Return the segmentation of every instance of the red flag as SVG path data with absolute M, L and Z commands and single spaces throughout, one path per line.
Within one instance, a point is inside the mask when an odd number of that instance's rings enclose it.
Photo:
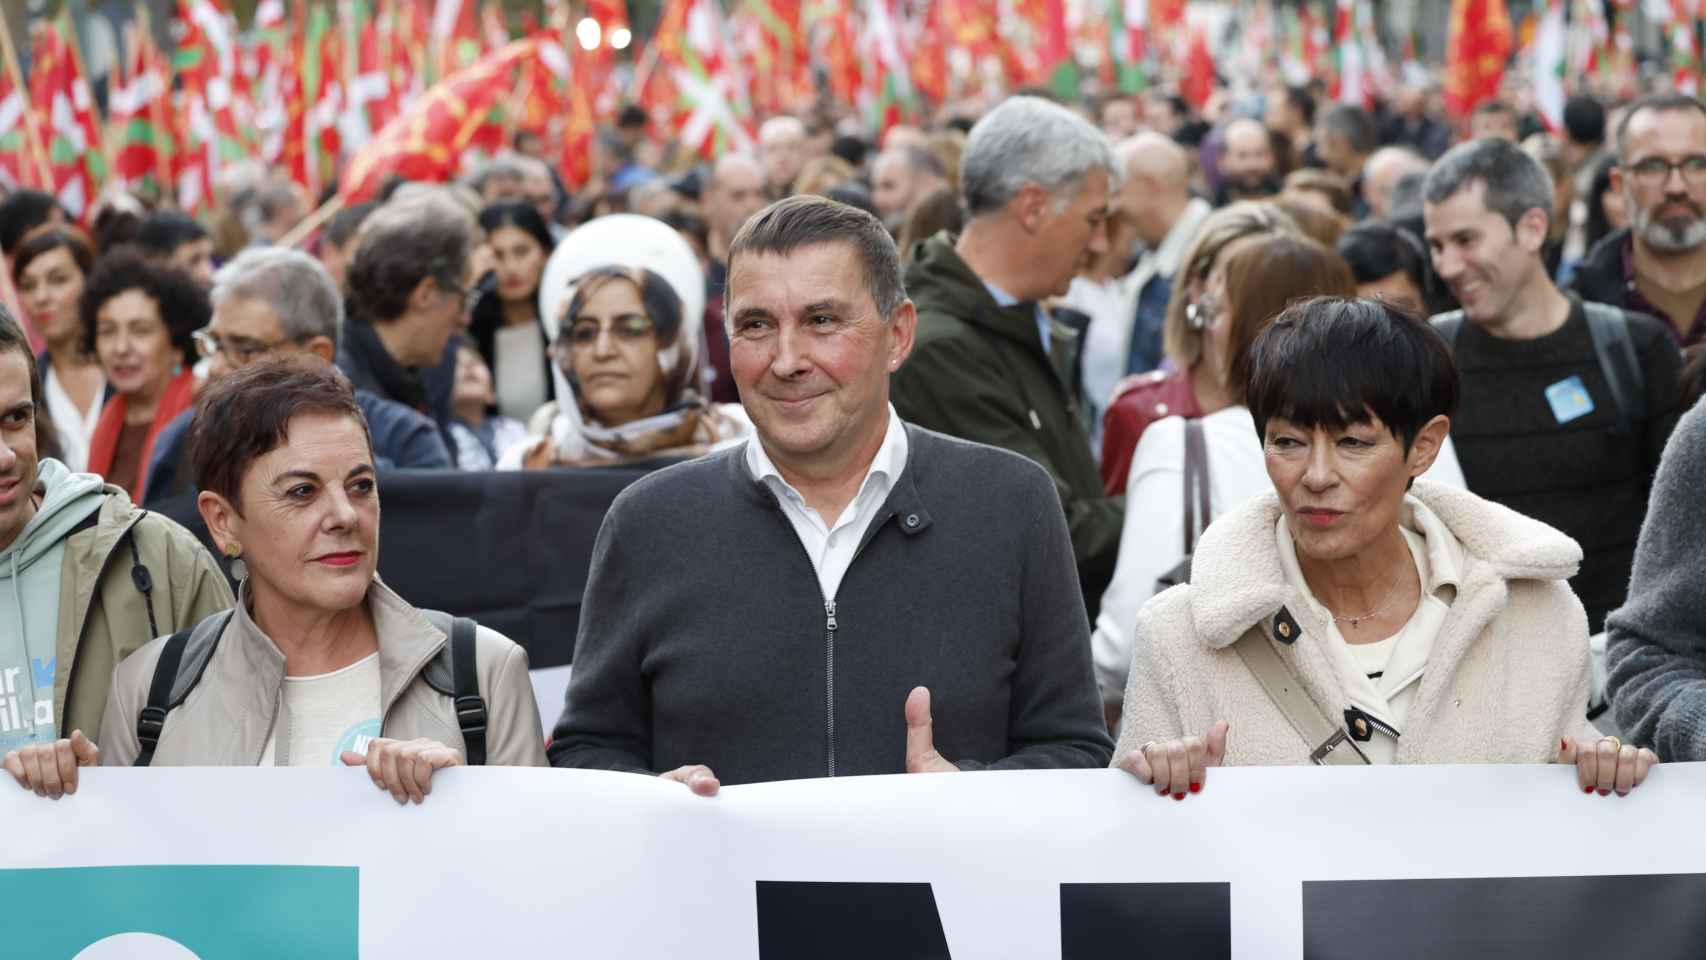
M 42 131 L 53 179 L 50 190 L 72 217 L 81 221 L 87 213 L 106 173 L 98 121 L 90 89 L 67 38 L 71 29 L 67 13 L 59 19 L 39 23 L 34 40 L 30 78 L 31 108 L 45 123 Z
M 1204 32 L 1199 29 L 1192 31 L 1180 86 L 1181 95 L 1195 108 L 1201 109 L 1213 94 L 1216 82 L 1215 63 Z
M 184 146 L 175 156 L 174 171 L 178 181 L 179 205 L 192 213 L 211 203 L 221 169 L 246 154 L 239 138 L 232 93 L 236 78 L 235 23 L 220 0 L 177 0 L 172 28 L 178 44 L 173 63 L 182 88 L 180 128 L 184 136 Z
M 1504 0 L 1453 0 L 1445 70 L 1444 94 L 1447 108 L 1455 117 L 1466 117 L 1482 101 L 1497 95 L 1506 63 L 1512 48 L 1512 30 Z
M 413 180 L 440 182 L 450 179 L 484 115 L 497 101 L 512 92 L 514 68 L 535 55 L 536 41 L 531 38 L 508 44 L 435 85 L 412 103 L 354 156 L 343 178 L 341 193 L 349 203 L 371 198 L 387 176 L 394 174 Z
M 28 86 L 24 81 L 8 32 L 0 27 L 0 55 L 4 61 L 0 66 L 0 186 L 42 188 L 51 182 L 51 173 L 48 168 L 43 132 L 40 127 L 38 115 L 30 109 Z M 6 278 L 0 275 L 0 285 L 6 284 Z
M 476 19 L 477 0 L 436 0 L 430 25 L 431 64 L 435 71 L 434 76 L 442 80 L 478 59 L 481 47 Z
M 164 55 L 155 43 L 144 19 L 125 25 L 127 59 L 122 82 L 112 87 L 109 96 L 109 122 L 117 138 L 113 175 L 128 191 L 150 183 L 159 197 L 169 197 L 172 185 L 170 167 L 173 144 L 172 112 L 169 103 L 171 74 Z

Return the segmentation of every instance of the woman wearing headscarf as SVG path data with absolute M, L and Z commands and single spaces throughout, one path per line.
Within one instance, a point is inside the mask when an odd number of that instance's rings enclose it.
M 548 403 L 533 416 L 528 440 L 504 452 L 499 468 L 610 465 L 658 458 L 691 457 L 746 437 L 751 425 L 737 405 L 708 404 L 703 398 L 699 364 L 700 322 L 696 315 L 684 313 L 680 297 L 661 275 L 640 267 L 610 266 L 595 268 L 578 279 L 559 325 L 553 352 L 559 396 L 573 401 Z
M 1138 616 L 1116 764 L 1176 800 L 1199 791 L 1211 766 L 1396 763 L 1573 763 L 1575 789 L 1623 795 L 1641 783 L 1658 757 L 1599 734 L 1585 721 L 1590 676 L 1586 615 L 1567 582 L 1581 562 L 1581 548 L 1557 530 L 1462 490 L 1420 480 L 1442 451 L 1459 398 L 1459 376 L 1444 340 L 1424 322 L 1381 301 L 1321 298 L 1291 306 L 1255 340 L 1247 396 L 1273 489 L 1220 518 L 1197 545 L 1189 582 L 1154 597 Z

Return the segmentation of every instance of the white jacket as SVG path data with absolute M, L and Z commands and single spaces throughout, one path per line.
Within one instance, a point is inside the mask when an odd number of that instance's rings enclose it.
M 1583 608 L 1565 582 L 1579 567 L 1581 548 L 1551 527 L 1463 491 L 1419 480 L 1411 492 L 1455 536 L 1462 550 L 1461 585 L 1435 640 L 1394 756 L 1396 763 L 1551 762 L 1563 736 L 1594 737 L 1584 717 L 1588 699 L 1587 625 Z M 1202 734 L 1217 720 L 1228 721 L 1227 765 L 1305 764 L 1311 748 L 1274 704 L 1231 645 L 1248 631 L 1259 628 L 1330 723 L 1341 724 L 1351 700 L 1327 643 L 1328 633 L 1303 596 L 1285 585 L 1275 532 L 1281 509 L 1276 495 L 1268 492 L 1218 521 L 1203 538 L 1193 561 L 1192 583 L 1168 590 L 1147 603 L 1137 618 L 1136 649 L 1124 702 L 1123 725 L 1114 762 L 1146 743 Z M 1280 642 L 1274 632 L 1275 618 L 1283 613 L 1300 628 L 1293 643 Z
M 1115 573 L 1101 600 L 1092 637 L 1093 662 L 1103 702 L 1116 703 L 1123 694 L 1133 653 L 1132 630 L 1139 608 L 1154 595 L 1157 578 L 1174 568 L 1183 557 L 1183 472 L 1185 457 L 1185 419 L 1173 416 L 1152 423 L 1144 433 L 1134 455 L 1126 489 L 1126 509 Z M 1211 517 L 1218 518 L 1256 496 L 1273 491 L 1265 463 L 1263 447 L 1248 409 L 1240 404 L 1201 418 L 1209 466 Z M 1467 485 L 1449 436 L 1425 479 L 1462 489 Z

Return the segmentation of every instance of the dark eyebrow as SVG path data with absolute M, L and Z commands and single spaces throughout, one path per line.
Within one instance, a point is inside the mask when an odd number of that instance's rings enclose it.
M 319 475 L 310 470 L 302 469 L 286 471 L 274 477 L 271 483 L 275 484 L 288 479 L 300 479 L 318 483 L 322 482 Z M 346 476 L 346 480 L 354 478 L 359 475 L 374 474 L 375 470 L 371 464 L 363 463 L 351 469 Z
M 25 400 L 4 411 L 4 415 L 11 415 L 9 414 L 24 412 L 33 414 L 35 407 L 33 400 Z
M 842 314 L 848 312 L 848 304 L 836 299 L 827 299 L 807 304 L 801 311 L 805 314 L 827 313 Z

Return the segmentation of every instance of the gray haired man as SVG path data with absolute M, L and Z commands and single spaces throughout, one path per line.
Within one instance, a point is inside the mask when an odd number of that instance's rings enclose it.
M 209 326 L 195 334 L 200 353 L 209 360 L 211 378 L 259 360 L 294 355 L 310 355 L 331 364 L 335 360 L 343 319 L 342 301 L 326 269 L 315 259 L 299 251 L 277 247 L 258 247 L 247 250 L 218 270 L 211 293 L 214 310 Z M 449 453 L 434 422 L 421 413 L 358 388 L 356 396 L 370 427 L 375 455 L 384 466 L 412 468 L 451 468 Z M 148 488 L 151 502 L 188 493 L 192 479 L 188 464 L 188 434 L 195 410 L 186 410 L 160 432 L 149 467 Z
M 734 376 L 757 435 L 745 445 L 656 472 L 628 487 L 613 503 L 597 536 L 580 622 L 572 684 L 548 754 L 556 766 L 662 774 L 708 796 L 722 784 L 841 775 L 1105 766 L 1112 755 L 1090 666 L 1087 626 L 1071 570 L 1071 547 L 1055 486 L 1044 471 L 1019 456 L 903 424 L 889 403 L 891 376 L 913 349 L 917 316 L 903 289 L 898 251 L 878 219 L 854 208 L 808 194 L 772 204 L 746 223 L 730 246 L 726 312 Z
M 1113 574 L 1124 515 L 1124 497 L 1107 497 L 1076 398 L 1077 334 L 1053 320 L 1042 301 L 1065 294 L 1086 253 L 1102 254 L 1107 244 L 1105 225 L 1115 178 L 1113 152 L 1104 135 L 1075 113 L 1038 97 L 1011 97 L 972 128 L 963 154 L 960 187 L 968 218 L 962 235 L 941 234 L 922 244 L 908 271 L 905 286 L 918 307 L 918 338 L 912 356 L 894 379 L 895 405 L 903 418 L 934 431 L 1015 451 L 1046 468 L 1066 510 L 1081 591 L 1091 618 Z

